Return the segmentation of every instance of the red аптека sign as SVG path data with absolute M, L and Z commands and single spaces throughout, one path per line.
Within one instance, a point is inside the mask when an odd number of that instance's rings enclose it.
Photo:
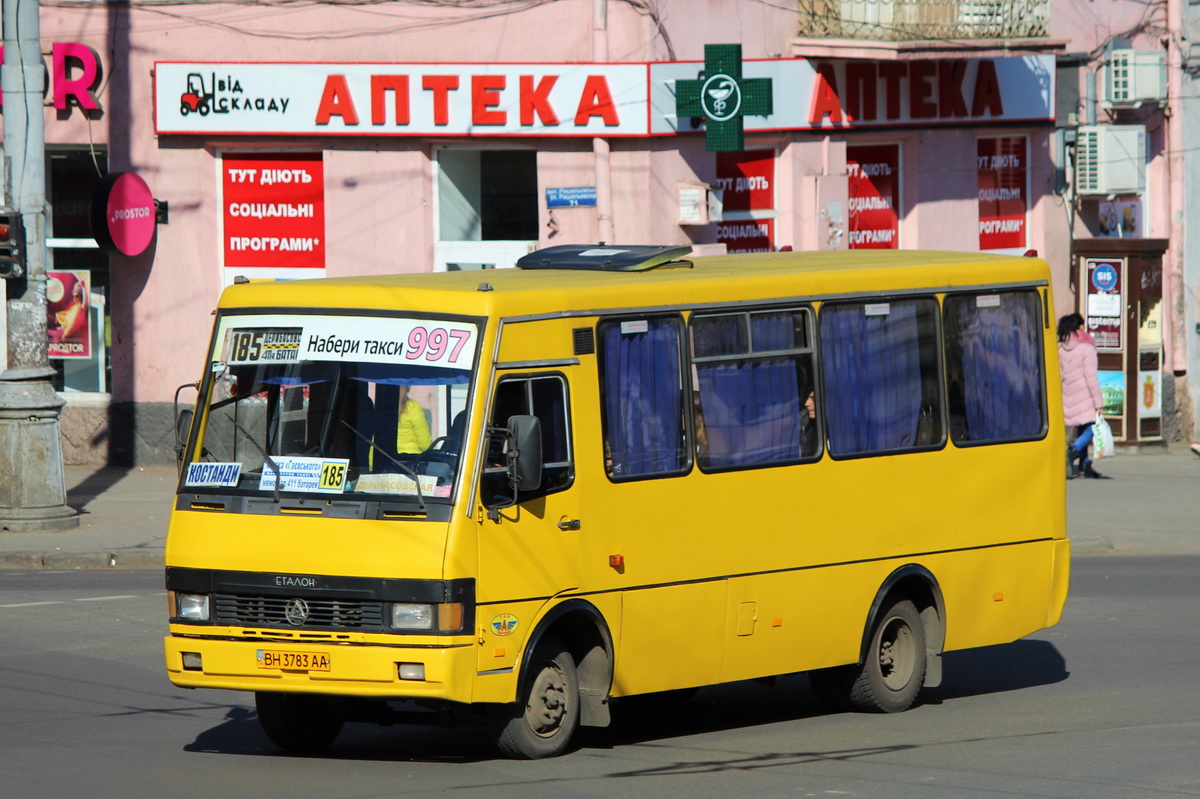
M 224 244 L 224 266 L 229 267 L 323 268 L 325 264 L 325 244 L 323 162 L 320 154 L 298 153 L 227 155 L 222 160 Z

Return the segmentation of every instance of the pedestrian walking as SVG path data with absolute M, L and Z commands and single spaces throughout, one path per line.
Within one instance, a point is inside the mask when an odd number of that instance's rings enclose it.
M 1087 451 L 1093 437 L 1093 427 L 1103 407 L 1103 397 L 1099 387 L 1098 370 L 1098 358 L 1094 339 L 1084 328 L 1084 320 L 1080 314 L 1074 313 L 1061 317 L 1057 330 L 1065 423 L 1073 428 L 1074 439 L 1067 449 L 1068 479 L 1081 476 L 1087 478 L 1105 478 L 1094 467 Z

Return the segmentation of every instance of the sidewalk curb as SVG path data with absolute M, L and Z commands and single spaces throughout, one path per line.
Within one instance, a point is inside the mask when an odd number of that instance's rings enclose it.
M 60 570 L 105 569 L 119 568 L 128 569 L 164 569 L 164 557 L 162 551 L 150 551 L 135 549 L 118 549 L 104 552 L 20 552 L 0 553 L 0 569 L 41 569 Z

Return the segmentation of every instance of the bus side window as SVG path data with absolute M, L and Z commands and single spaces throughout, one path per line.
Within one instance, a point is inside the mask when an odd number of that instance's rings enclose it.
M 932 297 L 865 303 L 826 303 L 819 316 L 827 446 L 834 457 L 940 446 L 944 440 L 940 368 L 940 341 L 937 329 L 937 303 Z
M 605 321 L 598 325 L 598 362 L 600 371 L 602 427 L 605 445 L 606 472 L 612 480 L 686 473 L 690 466 L 687 421 L 690 401 L 685 390 L 682 368 L 682 323 L 677 315 L 618 321 Z
M 701 419 L 705 433 L 703 449 L 698 449 L 701 469 L 710 470 L 791 463 L 820 454 L 819 414 L 815 392 L 810 316 L 807 308 L 695 314 L 690 325 L 693 370 L 696 376 L 696 409 L 699 429 Z
M 481 498 L 484 505 L 489 506 L 508 501 L 512 494 L 505 467 L 505 436 L 502 431 L 512 415 L 535 415 L 541 423 L 543 472 L 540 488 L 522 493 L 518 501 L 524 501 L 563 490 L 571 485 L 574 475 L 566 380 L 560 375 L 540 375 L 532 377 L 506 378 L 497 383 L 490 424 L 497 432 L 489 437 L 481 485 Z
M 1033 439 L 1041 436 L 1046 426 L 1046 411 L 1042 388 L 1041 300 L 1035 290 L 996 293 L 951 295 L 944 302 L 945 355 L 950 401 L 949 408 L 952 440 L 956 442 L 996 442 Z

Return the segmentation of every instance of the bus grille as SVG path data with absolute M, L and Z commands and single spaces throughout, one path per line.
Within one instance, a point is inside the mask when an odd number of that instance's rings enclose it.
M 215 623 L 227 625 L 281 627 L 291 629 L 351 629 L 367 631 L 383 631 L 383 603 L 376 601 L 303 599 L 308 611 L 306 619 L 298 625 L 289 620 L 287 613 L 290 598 L 218 594 L 214 595 Z

